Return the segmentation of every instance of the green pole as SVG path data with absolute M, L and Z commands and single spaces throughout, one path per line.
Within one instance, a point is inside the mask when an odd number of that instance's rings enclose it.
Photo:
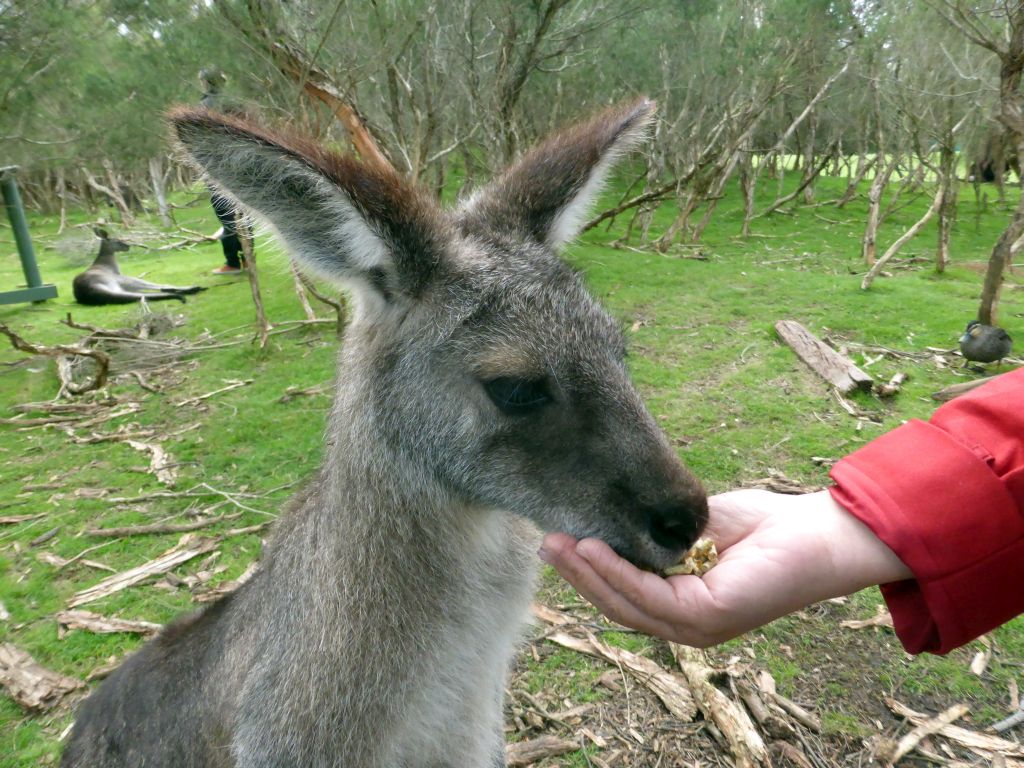
M 14 168 L 0 169 L 0 186 L 7 215 L 12 227 L 27 286 L 31 288 L 39 288 L 43 283 L 37 266 L 34 252 L 22 203 L 15 179 Z

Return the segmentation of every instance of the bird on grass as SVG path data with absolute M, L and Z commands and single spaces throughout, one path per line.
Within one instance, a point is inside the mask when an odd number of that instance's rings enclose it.
M 1012 340 L 1006 331 L 999 327 L 982 324 L 976 319 L 967 324 L 964 334 L 959 339 L 960 351 L 965 360 L 965 368 L 969 362 L 986 363 L 998 362 L 1011 353 L 1012 345 Z

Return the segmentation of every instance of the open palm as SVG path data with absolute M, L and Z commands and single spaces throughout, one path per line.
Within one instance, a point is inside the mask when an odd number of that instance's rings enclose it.
M 601 541 L 588 539 L 578 542 L 566 534 L 549 534 L 545 539 L 541 555 L 607 616 L 625 625 L 683 644 L 701 647 L 717 644 L 818 600 L 854 592 L 867 586 L 910 577 L 910 571 L 870 530 L 836 503 L 827 492 L 792 496 L 745 489 L 709 498 L 710 520 L 705 536 L 714 540 L 719 551 L 719 564 L 703 576 L 677 576 L 666 578 L 636 568 Z

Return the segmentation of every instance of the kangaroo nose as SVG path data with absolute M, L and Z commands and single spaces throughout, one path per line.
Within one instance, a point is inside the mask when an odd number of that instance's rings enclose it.
M 699 509 L 692 504 L 677 501 L 652 507 L 648 515 L 648 530 L 654 542 L 665 549 L 683 551 L 689 549 L 696 540 L 707 518 L 706 503 Z

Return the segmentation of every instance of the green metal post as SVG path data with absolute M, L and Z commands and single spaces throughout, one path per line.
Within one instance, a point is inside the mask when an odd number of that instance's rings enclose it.
M 33 288 L 42 286 L 42 280 L 37 266 L 33 247 L 29 233 L 22 203 L 15 179 L 14 171 L 7 170 L 0 175 L 0 185 L 8 218 L 12 227 L 26 281 L 28 287 Z
M 21 301 L 39 301 L 55 297 L 57 293 L 55 286 L 42 283 L 19 191 L 17 187 L 15 175 L 16 166 L 0 168 L 0 187 L 7 215 L 13 231 L 27 287 L 23 290 L 0 293 L 0 304 L 13 303 Z

